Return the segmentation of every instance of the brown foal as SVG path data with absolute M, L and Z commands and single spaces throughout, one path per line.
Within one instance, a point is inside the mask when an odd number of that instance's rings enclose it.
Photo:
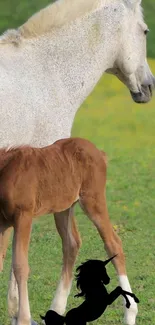
M 28 258 L 28 250 L 30 238 L 32 222 L 33 218 L 49 213 L 53 213 L 55 220 L 57 229 L 62 239 L 63 257 L 63 266 L 61 280 L 54 300 L 51 308 L 60 313 L 60 304 L 65 309 L 72 281 L 72 272 L 75 261 L 81 242 L 73 214 L 73 205 L 78 202 L 86 214 L 96 227 L 104 243 L 106 251 L 110 257 L 116 254 L 118 255 L 113 261 L 119 277 L 121 286 L 126 290 L 131 291 L 126 272 L 125 259 L 120 239 L 113 229 L 109 219 L 106 202 L 106 157 L 105 153 L 99 150 L 90 142 L 86 140 L 78 138 L 70 138 L 57 141 L 53 144 L 47 147 L 41 148 L 34 148 L 27 146 L 7 150 L 2 148 L 0 151 L 0 268 L 2 269 L 11 227 L 14 228 L 11 278 L 8 299 L 10 316 L 12 317 L 12 324 L 23 325 L 30 325 L 31 321 L 27 283 L 29 273 Z M 57 294 L 61 292 L 62 301 L 57 302 Z M 136 310 L 136 304 L 131 300 L 132 304 L 131 309 Z M 17 283 L 16 287 L 12 285 L 14 276 Z M 19 294 L 19 304 L 17 297 L 17 290 Z

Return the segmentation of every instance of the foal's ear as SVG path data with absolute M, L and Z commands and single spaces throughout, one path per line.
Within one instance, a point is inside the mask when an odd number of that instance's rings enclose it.
M 45 317 L 40 315 L 40 318 L 43 320 L 45 320 Z

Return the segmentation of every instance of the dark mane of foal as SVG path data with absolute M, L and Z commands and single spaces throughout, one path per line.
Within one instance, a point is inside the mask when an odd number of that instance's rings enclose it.
M 7 150 L 6 148 L 2 148 L 1 150 L 0 148 L 0 174 L 2 171 L 6 166 L 13 158 L 15 153 L 13 149 L 11 149 Z
M 0 175 L 2 175 L 4 171 L 4 168 L 7 172 L 7 168 L 11 170 L 10 163 L 15 172 L 17 169 L 19 174 L 20 172 L 19 165 L 21 161 L 25 172 L 28 168 L 28 166 L 30 167 L 36 163 L 37 162 L 38 166 L 40 164 L 40 160 L 39 157 L 43 158 L 43 149 L 46 149 L 47 147 L 42 148 L 38 148 L 32 147 L 29 145 L 22 145 L 20 146 L 15 146 L 8 149 L 9 148 L 1 148 L 0 151 Z M 46 160 L 45 158 L 44 161 Z M 35 160 L 36 157 L 36 161 Z
M 101 283 L 104 282 L 105 277 L 107 277 L 107 273 L 104 262 L 100 260 L 89 260 L 84 263 L 81 264 L 75 271 L 79 273 L 75 276 L 77 283 L 77 288 L 81 290 L 81 292 L 74 297 L 85 297 L 85 299 L 88 294 L 89 296 L 90 291 L 94 290 L 95 287 L 96 289 L 101 287 Z
M 22 148 L 24 153 L 26 148 L 27 150 L 25 151 L 30 152 L 33 150 L 30 146 L 26 145 L 24 145 L 22 146 L 12 147 L 8 149 L 6 148 L 1 148 L 0 151 L 0 172 L 7 166 L 9 162 L 15 160 L 16 162 L 19 158 L 20 160 L 22 150 Z

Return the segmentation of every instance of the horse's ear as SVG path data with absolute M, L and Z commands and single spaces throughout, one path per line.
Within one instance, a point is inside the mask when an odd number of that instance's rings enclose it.
M 130 5 L 134 8 L 136 6 L 141 4 L 142 0 L 127 0 Z

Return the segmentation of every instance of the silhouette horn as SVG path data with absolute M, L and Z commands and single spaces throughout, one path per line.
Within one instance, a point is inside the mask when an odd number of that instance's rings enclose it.
M 115 255 L 104 262 L 104 265 L 106 265 L 114 258 L 119 254 L 117 254 Z

